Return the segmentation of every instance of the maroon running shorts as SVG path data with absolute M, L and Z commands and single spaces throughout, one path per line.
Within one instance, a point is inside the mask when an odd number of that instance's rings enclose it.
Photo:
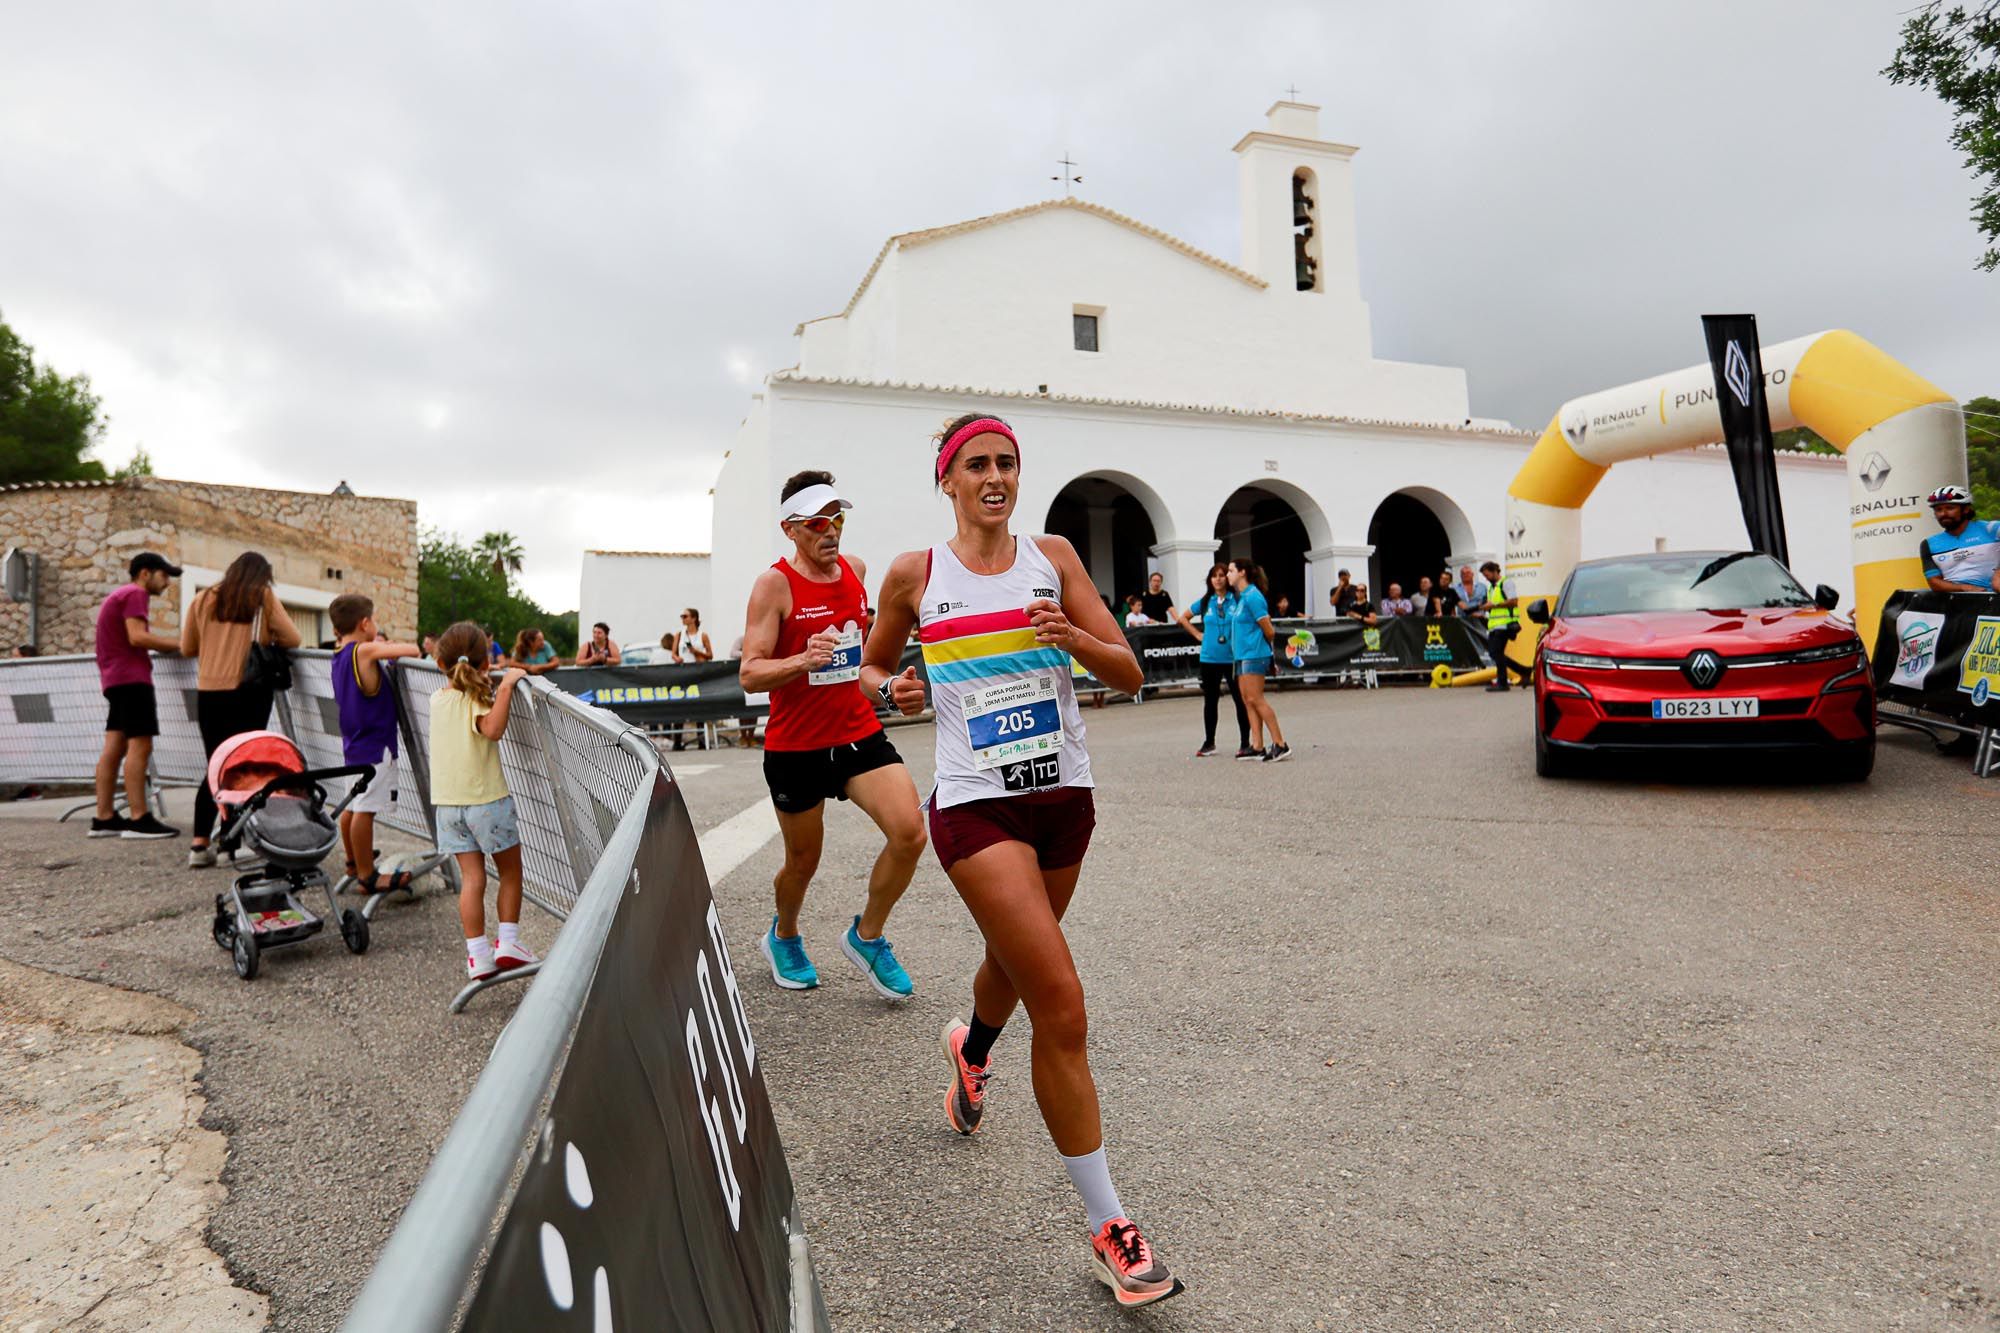
M 1010 841 L 1024 843 L 1036 852 L 1038 864 L 1044 871 L 1078 865 L 1088 849 L 1095 822 L 1093 793 L 1089 787 L 1067 787 L 1058 789 L 977 800 L 944 809 L 932 808 L 929 814 L 930 839 L 944 869 L 995 844 Z

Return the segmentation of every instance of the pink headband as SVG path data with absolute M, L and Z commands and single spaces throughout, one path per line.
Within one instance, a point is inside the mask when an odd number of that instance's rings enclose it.
M 979 418 L 961 427 L 948 438 L 938 455 L 936 466 L 936 479 L 940 482 L 946 473 L 955 454 L 965 442 L 981 434 L 992 433 L 1001 435 L 1014 444 L 1018 458 L 1020 447 L 1014 434 L 1004 422 L 994 418 Z

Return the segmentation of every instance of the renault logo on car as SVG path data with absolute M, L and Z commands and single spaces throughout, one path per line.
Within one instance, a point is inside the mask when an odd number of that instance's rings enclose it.
M 1684 673 L 1691 684 L 1700 689 L 1711 689 L 1720 679 L 1725 668 L 1718 655 L 1712 651 L 1704 649 L 1692 653 L 1683 666 Z

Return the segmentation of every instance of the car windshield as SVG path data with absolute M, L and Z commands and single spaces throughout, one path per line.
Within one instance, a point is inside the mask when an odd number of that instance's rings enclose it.
M 1663 555 L 1653 558 L 1580 566 L 1574 572 L 1558 613 L 1570 617 L 1669 611 L 1730 610 L 1812 606 L 1815 602 L 1777 560 L 1761 553 Z

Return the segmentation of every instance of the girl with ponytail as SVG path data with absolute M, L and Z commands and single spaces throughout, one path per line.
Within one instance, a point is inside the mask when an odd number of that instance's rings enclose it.
M 496 690 L 488 671 L 489 640 L 480 625 L 467 621 L 454 624 L 439 638 L 436 656 L 447 682 L 431 696 L 430 718 L 431 795 L 436 810 L 438 849 L 455 856 L 461 880 L 460 911 L 471 980 L 484 980 L 503 970 L 539 961 L 517 936 L 522 896 L 522 863 L 515 812 L 500 763 L 498 743 L 505 733 L 513 692 L 527 672 L 518 666 L 506 669 Z M 485 859 L 490 854 L 500 874 L 498 944 L 486 939 L 484 916 L 486 880 Z

